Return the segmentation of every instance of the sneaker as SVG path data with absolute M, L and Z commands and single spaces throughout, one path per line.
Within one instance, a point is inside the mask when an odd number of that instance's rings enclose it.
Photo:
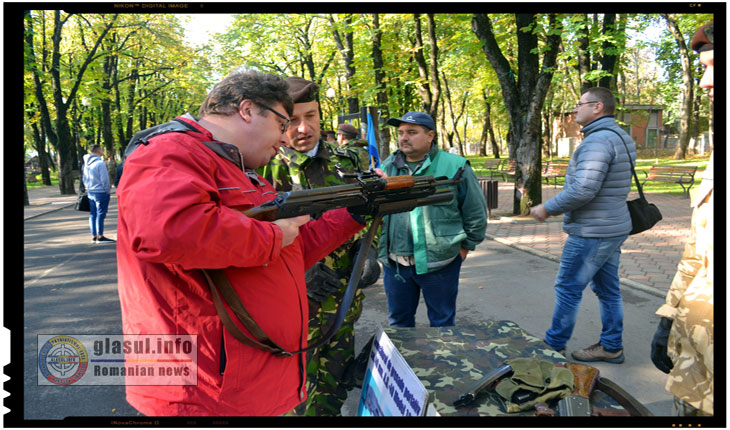
M 96 237 L 92 237 L 92 238 L 91 242 L 93 243 L 97 243 L 97 239 Z
M 571 353 L 572 356 L 575 360 L 589 362 L 602 361 L 619 364 L 624 362 L 623 349 L 613 353 L 607 352 L 599 342 L 584 349 L 578 350 Z
M 567 354 L 566 348 L 564 348 L 560 350 L 559 349 L 558 353 L 567 358 L 566 352 Z
M 114 243 L 117 241 L 104 237 L 105 236 L 100 236 L 102 237 L 97 238 L 95 242 L 98 243 Z

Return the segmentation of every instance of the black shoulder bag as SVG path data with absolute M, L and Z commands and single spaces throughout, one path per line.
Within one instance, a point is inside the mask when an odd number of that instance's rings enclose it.
M 74 205 L 74 210 L 79 211 L 90 212 L 90 205 L 88 195 L 88 190 L 83 191 L 82 193 L 80 189 L 78 194 L 77 199 Z M 82 167 L 81 172 L 81 180 L 83 183 L 83 173 L 84 169 Z
M 634 168 L 633 164 L 630 159 L 630 155 L 627 144 L 621 135 L 615 130 L 608 128 L 604 128 L 593 131 L 595 132 L 606 130 L 617 134 L 623 143 L 629 156 L 632 174 L 634 178 L 640 198 L 626 202 L 629 210 L 632 223 L 632 229 L 630 235 L 637 234 L 650 229 L 663 218 L 659 210 L 655 205 L 648 202 L 645 197 L 637 175 Z

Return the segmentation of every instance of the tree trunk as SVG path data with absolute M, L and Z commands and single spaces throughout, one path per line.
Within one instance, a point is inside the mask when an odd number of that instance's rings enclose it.
M 492 153 L 494 154 L 495 158 L 500 158 L 500 147 L 498 143 L 493 129 L 491 123 L 491 113 L 487 123 L 492 149 Z
M 442 98 L 442 109 L 443 115 L 441 116 L 442 120 L 442 126 L 445 131 L 446 129 L 446 123 L 445 119 L 446 115 L 446 111 L 445 104 L 448 104 L 451 122 L 452 122 L 452 130 L 449 134 L 449 148 L 454 146 L 453 143 L 453 138 L 456 133 L 457 137 L 457 141 L 459 140 L 458 133 L 456 129 L 456 121 L 454 113 L 450 89 L 449 90 L 448 82 L 442 72 L 442 77 L 444 81 L 445 94 L 446 98 Z M 463 155 L 461 144 L 458 148 L 460 155 Z
M 428 112 L 431 117 L 435 119 L 438 117 L 438 101 L 440 97 L 441 90 L 438 67 L 438 50 L 437 39 L 435 33 L 435 29 L 434 14 L 427 14 L 428 27 L 430 51 L 429 55 L 430 59 L 431 95 L 433 102 L 431 105 L 431 110 Z
M 45 102 L 42 86 L 35 66 L 31 66 L 34 76 L 34 82 L 36 98 L 41 108 L 42 117 L 49 137 L 57 152 L 59 160 L 58 166 L 59 178 L 59 188 L 62 195 L 75 194 L 73 172 L 73 140 L 67 117 L 68 108 L 74 101 L 85 72 L 95 55 L 98 48 L 117 18 L 118 14 L 113 15 L 100 34 L 94 46 L 89 52 L 85 60 L 78 70 L 72 88 L 65 97 L 62 88 L 62 80 L 60 75 L 61 39 L 62 29 L 70 14 L 62 21 L 60 15 L 61 11 L 57 9 L 54 13 L 54 24 L 52 40 L 51 65 L 50 69 L 52 97 L 55 107 L 55 132 L 53 129 Z M 26 35 L 26 42 L 30 39 L 29 51 L 33 56 L 32 45 L 32 28 L 29 22 L 29 31 Z
M 603 35 L 606 37 L 602 45 L 601 70 L 605 71 L 611 74 L 610 76 L 603 76 L 599 81 L 598 86 L 612 90 L 616 89 L 615 69 L 619 58 L 619 49 L 612 40 L 616 40 L 616 33 L 621 30 L 616 24 L 616 14 L 605 14 L 603 24 Z M 615 37 L 608 37 L 613 31 Z
M 680 58 L 682 66 L 683 92 L 680 114 L 680 120 L 679 141 L 673 158 L 677 160 L 685 159 L 690 138 L 690 132 L 693 98 L 693 72 L 686 43 L 676 21 L 667 14 L 660 14 L 667 22 L 670 31 L 676 41 L 680 51 Z
M 48 186 L 52 185 L 49 169 L 49 165 L 48 160 L 49 156 L 46 150 L 45 138 L 39 129 L 38 124 L 34 122 L 30 124 L 34 141 L 34 148 L 38 154 L 39 162 L 39 167 L 41 171 L 42 179 L 42 183 Z
M 382 33 L 379 23 L 379 15 L 375 12 L 372 16 L 373 24 L 372 49 L 373 65 L 375 74 L 376 98 L 381 118 L 390 118 L 388 106 L 388 97 L 385 82 L 384 64 L 381 46 Z M 380 135 L 380 141 L 379 154 L 382 160 L 388 157 L 390 153 L 390 127 L 386 127 L 381 130 L 379 121 L 377 117 L 372 117 L 376 128 Z
M 714 117 L 714 100 L 710 98 L 709 105 L 710 111 L 708 129 L 709 133 L 709 150 L 710 152 L 714 151 L 714 122 L 715 124 Z
M 138 68 L 139 62 L 131 72 L 130 77 L 130 82 L 126 100 L 127 107 L 129 114 L 127 118 L 124 138 L 120 143 L 120 153 L 123 154 L 126 145 L 132 137 L 134 133 L 133 126 L 133 122 L 134 118 L 133 114 L 135 106 L 135 98 L 136 88 L 139 78 Z
M 28 26 L 24 35 L 25 39 L 25 43 L 28 48 L 30 57 L 29 66 L 33 76 L 34 92 L 36 100 L 38 104 L 41 116 L 41 120 L 42 142 L 43 153 L 45 150 L 45 136 L 46 134 L 54 149 L 57 143 L 57 136 L 54 131 L 51 123 L 51 119 L 46 100 L 43 91 L 43 86 L 41 81 L 39 72 L 36 65 L 38 62 L 34 49 L 33 36 L 34 34 L 32 18 L 29 16 L 25 21 Z M 46 184 L 44 176 L 44 184 L 51 185 L 49 173 L 48 180 Z M 25 14 L 30 16 L 30 11 L 26 11 Z
M 332 14 L 330 14 L 329 19 L 332 26 L 333 35 L 338 49 L 342 56 L 346 74 L 346 81 L 348 89 L 348 105 L 349 113 L 358 113 L 360 110 L 358 97 L 352 92 L 353 84 L 353 79 L 356 72 L 354 64 L 354 51 L 353 34 L 351 29 L 352 15 L 348 14 L 345 19 L 344 41 L 336 27 L 336 23 Z
M 491 121 L 491 104 L 488 100 L 487 92 L 482 88 L 482 97 L 485 105 L 482 133 L 480 140 L 480 156 L 487 156 L 487 143 L 491 144 L 492 153 L 496 159 L 500 159 L 500 151 L 495 136 Z
M 83 160 L 81 158 L 85 152 L 81 145 L 80 132 L 81 127 L 79 114 L 78 113 L 78 108 L 76 100 L 74 100 L 71 118 L 72 118 L 73 138 L 73 156 L 74 164 L 73 169 L 80 172 Z
M 119 77 L 118 56 L 114 55 L 115 63 L 113 71 L 112 80 L 114 99 L 114 105 L 116 110 L 115 121 L 117 136 L 116 142 L 119 144 L 115 145 L 113 141 L 106 145 L 106 156 L 114 158 L 115 156 L 117 146 L 121 146 L 125 143 L 124 126 L 122 115 L 123 110 L 121 104 L 121 95 L 119 87 Z
M 552 161 L 552 154 L 551 147 L 553 142 L 552 141 L 553 134 L 551 124 L 552 126 L 552 117 L 549 110 L 545 110 L 543 113 L 544 129 L 543 136 L 545 151 L 546 156 Z
M 516 161 L 515 198 L 514 213 L 528 215 L 530 207 L 542 202 L 540 134 L 541 112 L 551 81 L 561 38 L 559 23 L 554 13 L 549 15 L 550 30 L 541 67 L 537 51 L 538 40 L 534 32 L 526 32 L 521 29 L 534 28 L 537 17 L 532 14 L 516 14 L 518 49 L 518 82 L 514 81 L 514 74 L 508 61 L 501 52 L 493 33 L 490 18 L 485 14 L 476 14 L 472 21 L 472 30 L 484 44 L 483 49 L 498 77 L 502 90 L 503 97 L 510 119 L 510 125 L 515 151 L 510 153 L 510 158 Z
M 700 131 L 699 127 L 700 123 L 700 111 L 702 95 L 701 91 L 695 91 L 692 111 L 693 115 L 690 128 L 690 137 L 695 139 L 695 143 L 699 141 Z M 699 149 L 696 145 L 691 155 L 697 154 Z M 699 82 L 696 83 L 699 84 Z
M 441 131 L 440 130 L 439 136 L 446 137 L 446 141 L 442 139 L 441 144 L 441 148 L 448 151 L 449 148 L 453 147 L 453 136 L 454 136 L 453 132 L 449 132 L 446 127 L 446 119 L 444 114 L 438 119 L 439 126 Z M 445 99 L 443 98 L 439 101 L 442 105 L 441 110 L 445 112 Z
M 24 206 L 28 206 L 30 205 L 27 187 L 27 182 L 25 176 L 24 177 Z
M 433 105 L 437 105 L 438 101 L 433 98 L 429 83 L 428 68 L 423 53 L 423 44 L 422 40 L 420 14 L 414 14 L 415 32 L 415 39 L 412 43 L 414 48 L 414 59 L 418 67 L 420 79 L 417 84 L 418 91 L 422 100 L 422 110 L 425 112 L 431 112 Z
M 581 84 L 581 94 L 593 86 L 591 82 L 586 79 L 587 74 L 592 70 L 591 59 L 589 44 L 590 23 L 587 14 L 583 14 L 583 19 L 584 27 L 580 31 L 577 38 L 579 43 L 578 65 L 577 66 L 579 73 Z

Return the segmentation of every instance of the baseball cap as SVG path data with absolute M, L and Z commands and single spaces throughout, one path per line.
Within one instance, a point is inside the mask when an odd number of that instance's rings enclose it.
M 432 117 L 426 113 L 420 112 L 407 112 L 401 119 L 395 118 L 391 118 L 386 121 L 386 124 L 398 127 L 402 123 L 408 123 L 421 125 L 426 127 L 431 130 L 435 130 L 435 123 Z

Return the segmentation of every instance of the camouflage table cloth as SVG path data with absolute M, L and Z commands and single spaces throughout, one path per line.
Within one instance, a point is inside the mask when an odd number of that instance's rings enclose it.
M 563 364 L 568 360 L 539 339 L 531 335 L 511 321 L 493 321 L 489 320 L 479 324 L 453 327 L 427 328 L 383 328 L 387 335 L 429 392 L 431 402 L 441 416 L 494 416 L 507 414 L 504 402 L 494 391 L 483 391 L 471 405 L 457 409 L 452 404 L 474 383 L 491 370 L 498 367 L 508 360 L 520 357 L 541 359 Z M 614 399 L 599 391 L 595 391 L 591 397 L 591 403 L 594 407 L 623 409 Z M 508 415 L 532 415 L 533 411 Z

